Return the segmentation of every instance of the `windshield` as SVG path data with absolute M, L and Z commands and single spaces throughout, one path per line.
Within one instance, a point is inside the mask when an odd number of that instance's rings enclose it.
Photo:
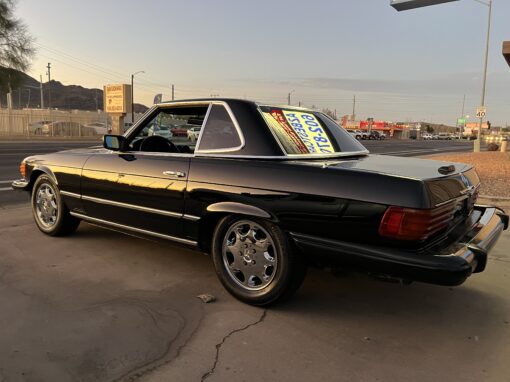
M 287 155 L 329 155 L 337 153 L 354 152 L 366 152 L 365 147 L 328 117 L 321 113 L 266 106 L 262 106 L 260 109 L 268 125 L 279 141 L 284 150 Z

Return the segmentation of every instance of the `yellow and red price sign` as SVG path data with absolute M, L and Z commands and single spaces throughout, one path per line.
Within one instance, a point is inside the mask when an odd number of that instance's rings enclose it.
M 295 111 L 282 110 L 287 120 L 293 129 L 305 145 L 311 154 L 321 154 L 334 153 L 335 150 L 328 136 L 317 119 L 313 114 Z

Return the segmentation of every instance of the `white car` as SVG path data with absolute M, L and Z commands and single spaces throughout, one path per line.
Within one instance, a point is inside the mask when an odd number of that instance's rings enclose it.
M 50 132 L 49 131 L 48 125 L 52 123 L 52 121 L 37 121 L 35 122 L 29 123 L 27 127 L 30 136 L 31 135 L 46 135 Z
M 95 133 L 99 135 L 103 135 L 107 134 L 111 132 L 111 128 L 104 123 L 98 122 L 95 122 L 91 123 L 84 125 L 84 127 L 89 128 L 95 131 Z
M 361 140 L 362 138 L 362 133 L 356 130 L 347 130 L 350 135 L 351 133 L 351 136 L 358 140 Z
M 432 140 L 433 138 L 432 134 L 428 133 L 424 133 L 423 135 L 422 133 L 422 139 L 427 140 Z
M 196 142 L 200 133 L 201 127 L 191 127 L 187 132 L 188 139 L 192 142 Z
M 450 140 L 452 139 L 450 134 L 448 133 L 439 133 L 437 139 L 442 140 Z
M 149 127 L 148 132 L 148 136 L 156 135 L 161 136 L 165 138 L 170 138 L 174 137 L 169 127 L 165 125 L 159 125 L 153 124 Z

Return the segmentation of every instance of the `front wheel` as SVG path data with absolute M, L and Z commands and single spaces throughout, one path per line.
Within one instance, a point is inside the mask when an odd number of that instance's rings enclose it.
M 68 208 L 64 204 L 57 186 L 53 180 L 48 175 L 41 175 L 36 180 L 32 191 L 31 202 L 34 219 L 39 229 L 44 233 L 53 236 L 62 236 L 70 234 L 78 228 L 80 220 L 70 215 Z
M 306 273 L 306 264 L 303 255 L 293 249 L 287 237 L 277 225 L 262 219 L 227 216 L 220 221 L 213 235 L 212 257 L 217 275 L 224 286 L 233 296 L 242 301 L 254 305 L 263 306 L 287 299 L 299 288 L 303 281 Z

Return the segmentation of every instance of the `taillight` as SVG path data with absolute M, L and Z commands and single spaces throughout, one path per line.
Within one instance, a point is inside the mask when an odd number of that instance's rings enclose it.
M 26 179 L 26 163 L 24 162 L 22 162 L 19 167 L 20 175 L 21 173 L 22 177 Z
M 455 210 L 454 204 L 451 203 L 434 209 L 414 209 L 392 206 L 387 209 L 381 221 L 379 228 L 379 234 L 384 237 L 401 240 L 418 241 L 422 241 L 433 235 L 448 226 L 453 217 Z

